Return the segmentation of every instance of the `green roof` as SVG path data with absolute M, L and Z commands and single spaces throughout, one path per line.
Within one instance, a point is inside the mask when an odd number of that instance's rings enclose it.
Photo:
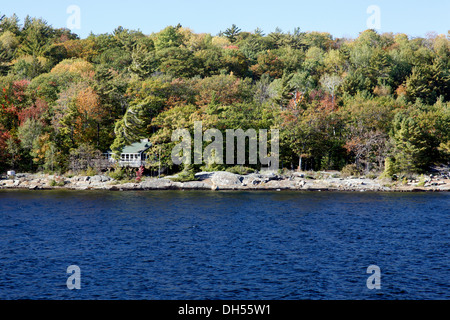
M 140 153 L 147 150 L 147 149 L 151 147 L 151 143 L 149 142 L 143 141 L 145 142 L 137 142 L 130 145 L 124 147 L 122 151 L 122 153 L 126 153 L 130 154 L 134 153 L 135 154 Z

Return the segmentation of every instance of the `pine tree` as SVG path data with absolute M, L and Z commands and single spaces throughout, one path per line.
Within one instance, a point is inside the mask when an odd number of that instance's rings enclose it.
M 155 69 L 155 57 L 154 52 L 149 52 L 145 45 L 141 44 L 138 44 L 134 46 L 131 56 L 132 60 L 129 69 L 133 74 L 137 75 L 139 79 L 144 79 L 148 77 Z
M 410 100 L 414 102 L 418 98 L 422 99 L 423 102 L 429 104 L 434 104 L 442 94 L 446 100 L 450 98 L 450 77 L 445 74 L 445 67 L 440 59 L 436 59 L 432 65 L 422 65 L 414 67 L 410 76 L 406 81 L 406 92 Z
M 274 102 L 279 106 L 283 108 L 287 106 L 292 99 L 293 97 L 294 87 L 290 82 L 293 77 L 293 73 L 289 75 L 285 75 L 278 81 L 281 81 L 281 87 L 279 91 L 277 96 L 274 98 Z
M 228 38 L 231 43 L 232 43 L 236 42 L 238 34 L 241 32 L 241 29 L 239 28 L 234 24 L 229 28 L 227 28 L 223 34 L 224 34 L 226 38 Z
M 19 50 L 21 54 L 28 55 L 36 57 L 44 56 L 46 52 L 50 49 L 51 45 L 51 40 L 54 35 L 54 30 L 48 25 L 46 21 L 39 19 L 33 19 L 30 21 L 25 21 L 24 26 L 24 38 L 21 46 Z
M 415 122 L 413 118 L 407 117 L 402 118 L 399 113 L 394 120 L 394 129 L 393 138 L 395 146 L 395 160 L 396 166 L 400 172 L 404 172 L 411 173 L 420 171 L 426 163 L 425 152 L 427 149 L 427 144 L 419 126 Z
M 10 63 L 12 59 L 12 55 L 10 51 L 6 50 L 3 46 L 1 42 L 0 43 L 0 75 L 5 75 L 7 74 L 10 67 Z

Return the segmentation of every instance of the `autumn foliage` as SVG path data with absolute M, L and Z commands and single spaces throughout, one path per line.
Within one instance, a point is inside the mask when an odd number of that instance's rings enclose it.
M 27 18 L 23 26 L 13 17 L 5 17 L 0 23 L 0 172 L 12 168 L 27 171 L 45 170 L 62 172 L 70 169 L 70 159 L 81 154 L 100 154 L 108 150 L 118 153 L 126 145 L 147 137 L 151 141 L 148 168 L 162 167 L 168 172 L 184 169 L 171 164 L 172 132 L 179 127 L 193 130 L 194 121 L 202 121 L 205 129 L 280 129 L 280 163 L 284 168 L 306 170 L 339 170 L 350 164 L 358 173 L 382 172 L 387 162 L 391 173 L 426 171 L 432 164 L 449 163 L 450 119 L 450 35 L 429 34 L 424 38 L 412 38 L 404 34 L 378 33 L 373 30 L 363 31 L 356 39 L 334 38 L 330 33 L 274 30 L 266 35 L 260 29 L 247 33 L 234 25 L 217 35 L 198 34 L 180 25 L 168 27 L 149 35 L 119 27 L 107 34 L 91 35 L 84 40 L 68 30 L 54 28 L 41 19 Z M 209 169 L 202 164 L 188 170 Z

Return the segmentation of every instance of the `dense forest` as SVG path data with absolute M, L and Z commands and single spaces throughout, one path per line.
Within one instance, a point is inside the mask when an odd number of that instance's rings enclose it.
M 203 121 L 203 129 L 280 129 L 280 166 L 287 169 L 316 170 L 349 170 L 353 173 L 382 173 L 389 177 L 399 173 L 417 173 L 426 171 L 434 164 L 448 164 L 450 157 L 450 35 L 429 34 L 423 38 L 412 38 L 405 34 L 379 33 L 373 30 L 362 31 L 356 39 L 334 38 L 331 33 L 276 30 L 266 34 L 259 29 L 247 33 L 234 25 L 216 35 L 196 33 L 181 25 L 171 26 L 149 35 L 119 27 L 109 34 L 91 35 L 83 39 L 65 28 L 54 28 L 42 19 L 28 17 L 22 22 L 15 15 L 1 19 L 0 28 L 0 170 L 39 171 L 64 173 L 71 169 L 71 159 L 96 156 L 108 150 L 118 153 L 126 145 L 146 137 L 152 142 L 149 167 L 162 166 L 170 172 L 182 170 L 171 163 L 171 151 L 175 144 L 171 139 L 172 131 L 179 128 L 193 129 L 194 121 Z M 225 165 L 206 164 L 188 168 L 192 170 L 223 170 Z

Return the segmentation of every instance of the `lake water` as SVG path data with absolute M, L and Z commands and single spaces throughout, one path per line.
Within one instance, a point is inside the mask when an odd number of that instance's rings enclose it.
M 156 300 L 245 299 L 284 300 L 315 299 L 450 299 L 450 259 L 449 255 L 450 193 L 365 193 L 150 191 L 131 192 L 73 191 L 0 191 L 0 299 L 135 299 Z M 65 282 L 70 275 L 66 272 L 69 265 L 79 265 L 81 289 L 69 290 Z M 369 290 L 366 283 L 371 274 L 366 272 L 370 265 L 379 266 L 381 288 Z

